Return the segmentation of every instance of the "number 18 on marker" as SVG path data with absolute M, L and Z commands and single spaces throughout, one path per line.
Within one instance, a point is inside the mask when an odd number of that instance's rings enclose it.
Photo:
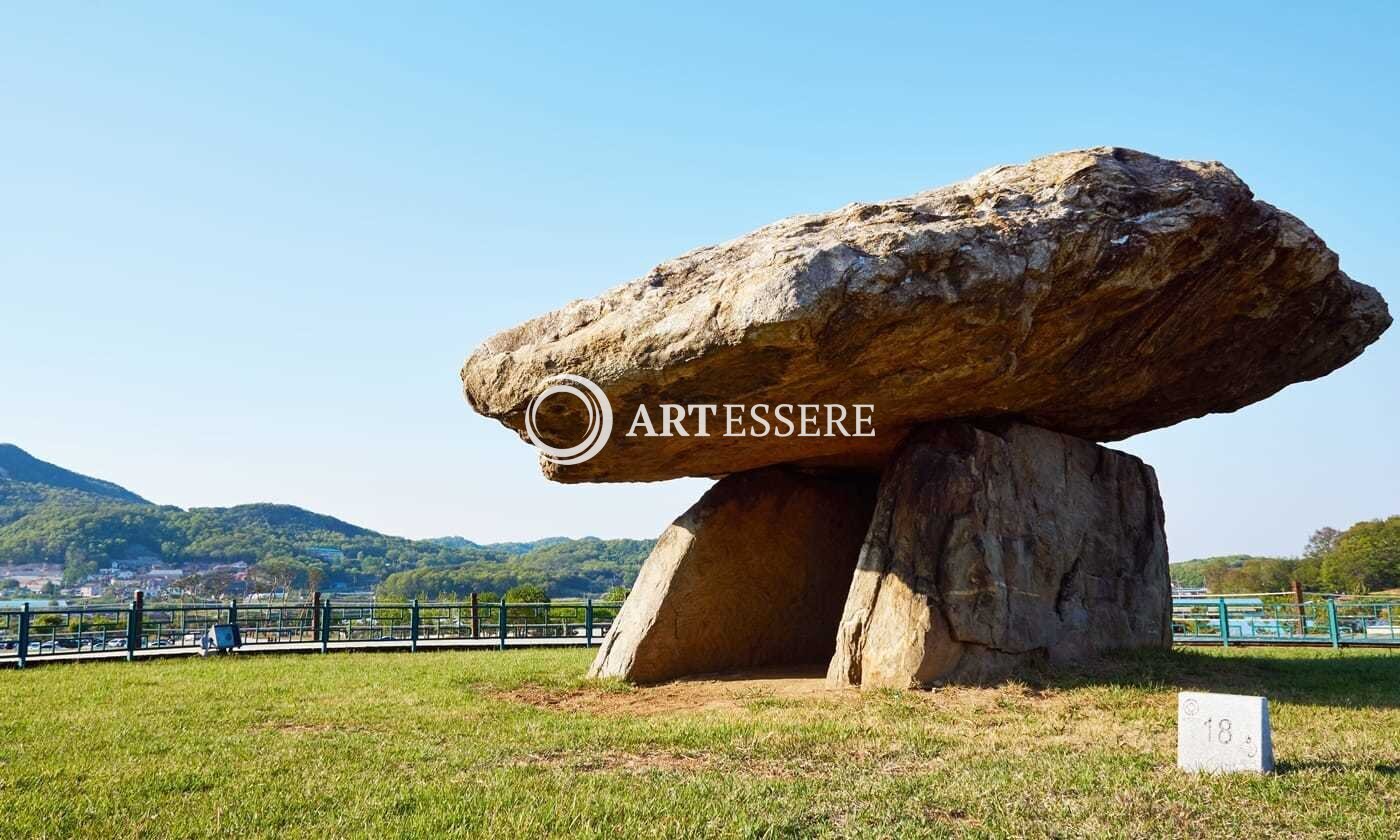
M 1267 699 L 1263 697 L 1195 692 L 1183 692 L 1178 695 L 1178 766 L 1184 770 L 1196 772 L 1271 772 L 1274 767 Z

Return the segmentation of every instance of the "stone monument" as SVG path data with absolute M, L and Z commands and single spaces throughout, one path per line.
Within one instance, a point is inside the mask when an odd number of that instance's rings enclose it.
M 1197 692 L 1181 692 L 1178 696 L 1178 767 L 1189 772 L 1243 772 L 1266 773 L 1275 770 L 1268 704 L 1265 697 Z
M 560 395 L 536 404 L 544 383 L 564 373 L 593 383 L 616 420 L 602 447 L 586 458 L 541 457 L 545 476 L 560 482 L 644 481 L 706 475 L 720 480 L 661 536 L 591 671 L 641 681 L 769 665 L 825 664 L 834 685 L 918 687 L 941 681 L 993 679 L 1029 661 L 1068 661 L 1110 648 L 1169 645 L 1170 596 L 1163 510 L 1153 469 L 1138 459 L 1098 444 L 1215 412 L 1235 411 L 1290 384 L 1322 376 L 1359 356 L 1392 322 L 1381 295 L 1340 271 L 1337 257 L 1304 222 L 1261 201 L 1222 163 L 1167 160 L 1125 148 L 1095 148 L 1052 155 L 909 197 L 785 219 L 723 244 L 696 249 L 592 300 L 579 301 L 489 338 L 468 358 L 460 374 L 470 406 L 529 439 L 568 448 L 593 430 L 597 405 Z M 791 434 L 770 433 L 785 406 Z

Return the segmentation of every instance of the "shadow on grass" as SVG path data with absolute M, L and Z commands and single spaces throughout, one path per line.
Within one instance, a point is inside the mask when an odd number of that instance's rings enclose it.
M 1277 763 L 1275 771 L 1281 774 L 1304 771 L 1317 770 L 1325 772 L 1346 773 L 1363 772 L 1367 771 L 1386 776 L 1400 775 L 1400 766 L 1392 764 L 1377 764 L 1368 766 L 1363 764 L 1356 764 L 1338 761 L 1290 761 L 1284 760 Z
M 1152 690 L 1192 690 L 1267 696 L 1272 700 L 1296 704 L 1367 708 L 1400 708 L 1400 651 L 1322 651 L 1235 649 L 1228 652 L 1178 648 L 1173 650 L 1131 652 L 1107 656 L 1093 663 L 1066 669 L 1045 668 L 1034 674 L 1032 681 L 1048 687 L 1071 688 L 1099 685 L 1111 685 Z

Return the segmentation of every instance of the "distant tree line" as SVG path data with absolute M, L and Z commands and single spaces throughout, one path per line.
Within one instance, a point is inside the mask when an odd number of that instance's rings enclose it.
M 648 540 L 585 538 L 549 544 L 501 562 L 473 561 L 450 567 L 424 567 L 390 574 L 377 586 L 376 595 L 387 600 L 408 600 L 414 598 L 437 600 L 459 600 L 473 594 L 502 592 L 523 585 L 540 586 L 551 595 L 562 597 L 600 593 L 632 583 L 653 544 Z
M 502 592 L 521 585 L 539 586 L 558 596 L 596 594 L 632 582 L 653 541 L 548 538 L 535 543 L 480 545 L 464 539 L 410 540 L 382 534 L 293 506 L 265 504 L 189 510 L 114 499 L 74 490 L 0 479 L 0 566 L 39 562 L 63 565 L 65 583 L 74 583 L 118 562 L 183 566 L 194 573 L 177 582 L 183 590 L 200 597 L 217 597 L 236 590 L 231 572 L 209 570 L 213 565 L 248 563 L 248 584 L 257 591 L 310 591 L 332 585 L 379 588 L 390 597 L 458 596 L 488 590 Z
M 1289 558 L 1247 556 L 1243 555 L 1209 558 L 1172 565 L 1173 581 L 1185 586 L 1205 586 L 1211 593 L 1271 592 L 1288 590 L 1295 579 L 1307 590 L 1364 594 L 1400 587 L 1400 515 L 1360 522 L 1343 531 L 1328 527 L 1321 528 L 1311 536 L 1301 556 Z

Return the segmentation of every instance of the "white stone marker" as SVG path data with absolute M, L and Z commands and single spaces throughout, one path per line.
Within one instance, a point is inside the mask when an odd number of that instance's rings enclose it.
M 1193 772 L 1273 772 L 1274 764 L 1267 699 L 1263 697 L 1195 692 L 1180 692 L 1178 696 L 1178 767 Z

